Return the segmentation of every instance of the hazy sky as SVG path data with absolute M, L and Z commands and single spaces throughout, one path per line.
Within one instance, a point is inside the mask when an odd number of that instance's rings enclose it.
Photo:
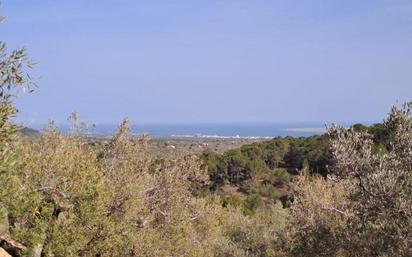
M 60 122 L 75 110 L 88 122 L 105 123 L 116 123 L 127 116 L 135 123 L 162 122 L 173 123 L 218 122 L 379 121 L 383 119 L 389 106 L 412 98 L 412 1 L 350 0 L 265 1 L 261 0 L 146 0 L 1 0 L 0 14 L 7 18 L 0 26 L 0 40 L 5 41 L 10 47 L 27 46 L 31 57 L 38 63 L 34 72 L 40 89 L 31 95 L 22 95 L 18 103 L 20 110 L 19 119 L 29 123 L 42 123 L 50 118 Z

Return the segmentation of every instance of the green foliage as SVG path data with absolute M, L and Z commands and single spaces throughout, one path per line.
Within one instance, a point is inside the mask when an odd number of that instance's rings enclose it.
M 245 211 L 247 210 L 246 214 L 253 214 L 256 209 L 263 206 L 263 202 L 259 195 L 253 194 L 249 195 L 248 195 L 245 201 L 245 203 L 244 205 L 246 210 Z
M 292 177 L 294 175 L 306 165 L 314 173 L 319 173 L 325 176 L 332 161 L 329 147 L 329 140 L 327 135 L 304 138 L 298 138 L 288 137 L 282 138 L 278 137 L 271 140 L 245 145 L 237 149 L 230 150 L 222 154 L 211 152 L 207 152 L 201 155 L 201 158 L 208 171 L 211 182 L 210 189 L 213 191 L 221 191 L 224 186 L 227 185 L 238 187 L 238 192 L 245 195 L 243 199 L 239 199 L 242 203 L 245 213 L 253 213 L 253 208 L 249 208 L 250 204 L 245 199 L 252 196 L 259 197 L 260 201 L 273 204 L 280 199 L 285 206 L 289 204 L 292 197 L 289 185 Z M 234 195 L 226 193 L 226 198 L 230 199 Z
M 6 236 L 25 244 L 26 248 L 12 252 L 14 256 L 53 257 L 64 256 L 104 257 L 109 256 L 200 256 L 232 257 L 249 256 L 338 256 L 411 256 L 412 204 L 412 103 L 405 104 L 402 108 L 392 107 L 386 122 L 368 127 L 358 123 L 349 129 L 333 126 L 326 135 L 303 138 L 279 138 L 243 146 L 221 154 L 209 152 L 198 157 L 184 154 L 159 159 L 148 152 L 146 136 L 132 137 L 128 120 L 124 120 L 110 139 L 96 142 L 82 135 L 83 124 L 75 113 L 70 116 L 71 134 L 64 135 L 51 123 L 39 137 L 33 138 L 16 135 L 17 128 L 11 121 L 17 111 L 12 102 L 20 89 L 32 90 L 34 85 L 26 72 L 33 65 L 27 60 L 24 48 L 7 54 L 5 43 L 0 44 L 0 241 Z M 292 202 L 290 183 L 293 179 L 293 201 L 289 210 L 283 207 L 278 200 Z
M 332 139 L 331 144 L 335 164 L 327 180 L 302 176 L 295 185 L 296 200 L 292 206 L 285 242 L 286 252 L 292 256 L 411 256 L 412 208 L 412 119 L 411 110 L 412 104 L 408 103 L 401 108 L 393 107 L 383 125 L 374 125 L 372 131 L 377 129 L 381 131 L 375 135 L 368 134 L 370 129 L 356 127 L 348 129 L 337 127 L 331 128 L 328 133 Z M 386 149 L 376 149 L 376 143 L 383 143 Z M 385 135 L 383 141 L 378 141 L 376 135 Z
M 287 216 L 287 210 L 282 208 L 283 207 L 279 204 L 264 208 L 256 208 L 254 216 L 243 216 L 243 211 L 238 208 L 229 208 L 228 220 L 224 223 L 224 240 L 215 253 L 216 257 L 230 256 L 235 257 L 257 256 L 261 257 L 278 256 L 277 244 L 278 236 L 284 229 L 285 220 Z
M 285 168 L 292 174 L 303 168 L 304 163 L 307 162 L 311 171 L 325 176 L 327 172 L 327 168 L 331 163 L 331 157 L 329 149 L 329 141 L 327 136 L 316 136 L 305 138 L 294 138 L 290 137 L 282 138 L 275 138 L 271 140 L 242 146 L 240 149 L 231 150 L 221 154 L 207 152 L 203 154 L 202 158 L 208 168 L 211 179 L 216 187 L 225 183 L 235 184 L 239 184 L 251 178 L 260 173 L 266 173 L 277 168 Z
M 265 201 L 269 200 L 273 203 L 280 199 L 286 207 L 289 205 L 293 198 L 290 186 L 290 182 L 293 177 L 299 174 L 302 169 L 308 169 L 310 173 L 319 175 L 326 177 L 335 161 L 331 152 L 330 135 L 326 135 L 294 138 L 293 137 L 275 138 L 271 140 L 245 145 L 237 149 L 230 150 L 222 154 L 211 152 L 205 152 L 200 156 L 207 170 L 211 181 L 210 188 L 213 191 L 219 191 L 226 185 L 237 186 L 239 192 L 246 195 L 257 194 Z M 389 139 L 390 133 L 390 129 L 386 126 L 382 124 L 375 124 L 369 127 L 359 124 L 352 125 L 353 130 L 364 133 L 368 132 L 372 135 L 373 143 L 373 150 L 376 152 L 388 151 L 391 147 L 391 143 Z
M 195 156 L 184 156 L 174 159 L 155 160 L 146 150 L 146 138 L 130 136 L 127 121 L 120 125 L 118 132 L 109 140 L 98 146 L 89 143 L 89 139 L 77 133 L 66 135 L 59 132 L 52 126 L 39 137 L 33 139 L 25 137 L 18 138 L 12 145 L 16 155 L 16 167 L 11 174 L 17 179 L 10 186 L 14 189 L 4 202 L 7 208 L 10 225 L 9 233 L 11 237 L 27 246 L 29 251 L 21 254 L 35 256 L 274 256 L 276 237 L 283 227 L 286 211 L 279 205 L 266 207 L 259 197 L 252 195 L 245 200 L 228 199 L 226 208 L 222 207 L 218 198 L 212 195 L 200 198 L 193 195 L 193 185 L 208 180 Z M 240 209 L 235 211 L 237 205 Z
M 33 138 L 16 136 L 16 128 L 10 120 L 16 112 L 11 102 L 20 87 L 32 90 L 33 85 L 25 71 L 32 66 L 26 59 L 24 49 L 14 51 L 8 56 L 4 44 L 0 44 L 0 199 L 1 235 L 6 235 L 24 244 L 27 248 L 20 252 L 18 256 L 173 256 L 267 256 L 274 251 L 272 234 L 281 229 L 285 214 L 282 209 L 271 209 L 276 216 L 256 219 L 232 210 L 233 201 L 224 209 L 216 196 L 201 193 L 209 181 L 196 157 L 185 155 L 172 158 L 156 159 L 147 150 L 147 137 L 131 137 L 128 120 L 123 122 L 114 136 L 110 140 L 94 143 L 82 135 L 83 123 L 79 122 L 77 114 L 72 114 L 69 119 L 72 124 L 72 133 L 64 135 L 51 123 L 39 137 Z M 239 183 L 250 178 L 251 170 L 259 165 L 249 163 L 238 150 L 226 156 L 223 163 L 216 163 L 216 171 L 225 167 L 228 171 L 220 180 Z M 249 208 L 257 214 L 261 206 L 260 199 L 248 198 L 246 202 Z M 247 220 L 248 227 L 243 228 L 242 222 L 230 223 L 234 221 Z M 213 166 L 213 153 L 208 163 Z
M 222 194 L 220 195 L 223 207 L 230 207 L 228 206 L 237 207 L 242 207 L 244 203 L 243 199 L 238 195 L 226 195 Z
M 346 217 L 346 213 L 340 211 L 346 206 L 347 202 L 346 197 L 345 184 L 339 183 L 330 183 L 323 178 L 318 176 L 310 176 L 307 171 L 298 176 L 294 184 L 295 200 L 291 206 L 283 241 L 283 246 L 286 256 L 300 257 L 335 256 L 352 256 L 342 254 L 341 248 L 343 236 L 341 232 L 347 221 Z
M 31 64 L 26 57 L 26 51 L 23 49 L 18 49 L 8 54 L 6 44 L 0 41 L 0 234 L 9 232 L 9 222 L 7 218 L 9 214 L 9 209 L 7 204 L 7 200 L 15 189 L 14 185 L 18 183 L 20 178 L 13 176 L 12 172 L 15 168 L 16 159 L 14 150 L 12 144 L 15 138 L 17 127 L 11 121 L 18 110 L 12 105 L 12 100 L 19 90 L 24 89 L 32 90 L 33 83 L 30 78 L 26 73 L 27 69 L 31 68 Z

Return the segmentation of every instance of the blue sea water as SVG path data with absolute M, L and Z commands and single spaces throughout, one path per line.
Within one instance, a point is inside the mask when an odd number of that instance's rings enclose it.
M 205 138 L 270 138 L 280 136 L 295 136 L 293 137 L 308 136 L 325 133 L 325 125 L 318 123 L 289 123 L 287 124 L 136 124 L 132 126 L 132 132 L 135 134 L 139 134 L 146 133 L 153 137 L 181 137 L 188 138 L 192 137 Z M 84 130 L 84 133 L 95 135 L 107 136 L 112 134 L 117 130 L 117 125 L 109 124 L 97 124 Z M 69 131 L 69 125 L 58 125 L 59 129 L 65 132 Z M 37 129 L 41 129 L 41 126 L 36 126 Z

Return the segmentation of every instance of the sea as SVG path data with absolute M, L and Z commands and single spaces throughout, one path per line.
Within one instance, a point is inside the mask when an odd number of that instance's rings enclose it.
M 280 123 L 276 124 L 133 124 L 131 128 L 132 134 L 147 134 L 152 137 L 157 138 L 205 138 L 228 139 L 245 138 L 249 139 L 270 138 L 282 136 L 303 137 L 322 134 L 326 132 L 326 125 L 319 123 Z M 118 125 L 112 124 L 96 124 L 94 125 L 85 127 L 82 131 L 85 134 L 93 136 L 109 136 L 115 133 Z M 70 130 L 70 125 L 58 125 L 59 129 L 67 134 Z M 41 131 L 44 125 L 30 126 Z

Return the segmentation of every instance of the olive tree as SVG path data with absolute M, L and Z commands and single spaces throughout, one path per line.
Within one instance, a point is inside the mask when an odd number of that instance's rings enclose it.
M 17 49 L 8 53 L 6 44 L 0 41 L 0 234 L 8 234 L 7 204 L 7 200 L 10 196 L 9 194 L 13 189 L 10 182 L 19 179 L 12 175 L 15 162 L 13 150 L 11 146 L 14 139 L 17 128 L 11 120 L 18 111 L 13 104 L 13 100 L 18 92 L 26 89 L 32 91 L 34 84 L 27 72 L 33 65 L 28 59 L 24 48 Z M 0 22 L 4 19 L 0 16 Z
M 412 130 L 411 103 L 407 103 L 401 107 L 392 107 L 383 125 L 388 135 L 386 148 L 375 147 L 372 136 L 367 132 L 335 126 L 329 129 L 328 133 L 331 138 L 331 148 L 335 163 L 328 176 L 328 181 L 321 178 L 313 178 L 301 177 L 295 187 L 296 193 L 296 200 L 292 207 L 292 212 L 289 223 L 289 233 L 287 233 L 287 251 L 294 256 L 411 256 L 412 251 Z

